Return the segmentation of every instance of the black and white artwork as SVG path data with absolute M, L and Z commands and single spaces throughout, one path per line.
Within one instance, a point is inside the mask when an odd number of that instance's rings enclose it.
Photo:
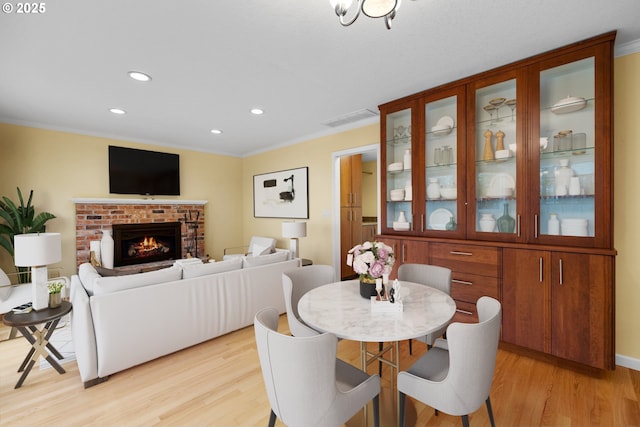
M 309 204 L 308 200 L 308 167 L 301 167 L 303 168 L 292 169 L 258 175 L 254 175 L 254 217 L 309 219 L 308 208 Z

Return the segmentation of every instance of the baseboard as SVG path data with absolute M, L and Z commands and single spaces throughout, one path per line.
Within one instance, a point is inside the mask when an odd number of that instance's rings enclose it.
M 638 371 L 640 371 L 640 359 L 633 358 L 626 356 L 618 354 L 616 354 L 615 361 L 617 366 L 625 367 L 631 369 Z

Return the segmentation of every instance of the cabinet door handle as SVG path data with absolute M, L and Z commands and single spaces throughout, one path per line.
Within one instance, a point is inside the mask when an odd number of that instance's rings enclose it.
M 425 230 L 425 215 L 423 214 L 421 214 L 421 232 L 424 232 Z
M 521 217 L 518 213 L 517 218 L 517 237 L 520 237 L 521 235 Z
M 466 285 L 473 285 L 473 282 L 460 280 L 454 279 L 452 279 L 452 282 L 455 283 Z
M 404 264 L 405 260 L 405 245 L 403 242 L 402 247 L 402 261 Z
M 542 284 L 543 280 L 543 259 L 541 256 L 539 259 L 539 280 Z
M 563 261 L 561 258 L 559 261 L 559 284 L 562 285 L 563 285 Z
M 469 252 L 454 251 L 450 251 L 450 254 L 454 255 L 471 256 L 474 254 Z
M 456 309 L 456 313 L 457 312 L 467 315 L 473 315 L 473 313 L 472 312 L 460 309 Z
M 534 216 L 534 238 L 538 239 L 538 216 L 536 213 Z

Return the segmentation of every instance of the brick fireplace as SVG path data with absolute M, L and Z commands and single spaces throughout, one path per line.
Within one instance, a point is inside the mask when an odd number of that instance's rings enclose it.
M 90 241 L 102 239 L 102 229 L 113 229 L 112 224 L 123 224 L 180 223 L 181 247 L 178 252 L 181 258 L 186 258 L 188 251 L 193 256 L 204 257 L 204 206 L 207 201 L 197 200 L 185 201 L 177 200 L 119 199 L 72 199 L 76 206 L 76 262 L 77 266 L 90 260 Z

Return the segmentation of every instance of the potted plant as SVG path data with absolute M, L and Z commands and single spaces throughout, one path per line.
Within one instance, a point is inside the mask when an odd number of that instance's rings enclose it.
M 376 295 L 375 284 L 375 279 L 380 278 L 390 273 L 395 262 L 395 258 L 393 248 L 381 242 L 376 241 L 372 242 L 367 241 L 362 244 L 357 245 L 348 252 L 347 259 L 347 265 L 352 266 L 353 270 L 360 275 L 360 294 L 365 298 Z
M 23 234 L 45 232 L 45 223 L 56 216 L 48 212 L 42 212 L 36 215 L 34 206 L 32 205 L 33 191 L 31 189 L 26 206 L 19 186 L 17 188 L 19 204 L 15 203 L 4 195 L 0 201 L 0 217 L 4 221 L 0 221 L 0 246 L 4 248 L 13 258 L 14 254 L 14 236 L 18 234 Z M 26 283 L 30 281 L 29 267 L 18 267 L 18 275 L 20 283 Z
M 56 308 L 60 306 L 62 301 L 62 294 L 61 292 L 65 285 L 64 281 L 50 281 L 47 286 L 49 293 L 49 302 L 48 304 L 49 308 Z

